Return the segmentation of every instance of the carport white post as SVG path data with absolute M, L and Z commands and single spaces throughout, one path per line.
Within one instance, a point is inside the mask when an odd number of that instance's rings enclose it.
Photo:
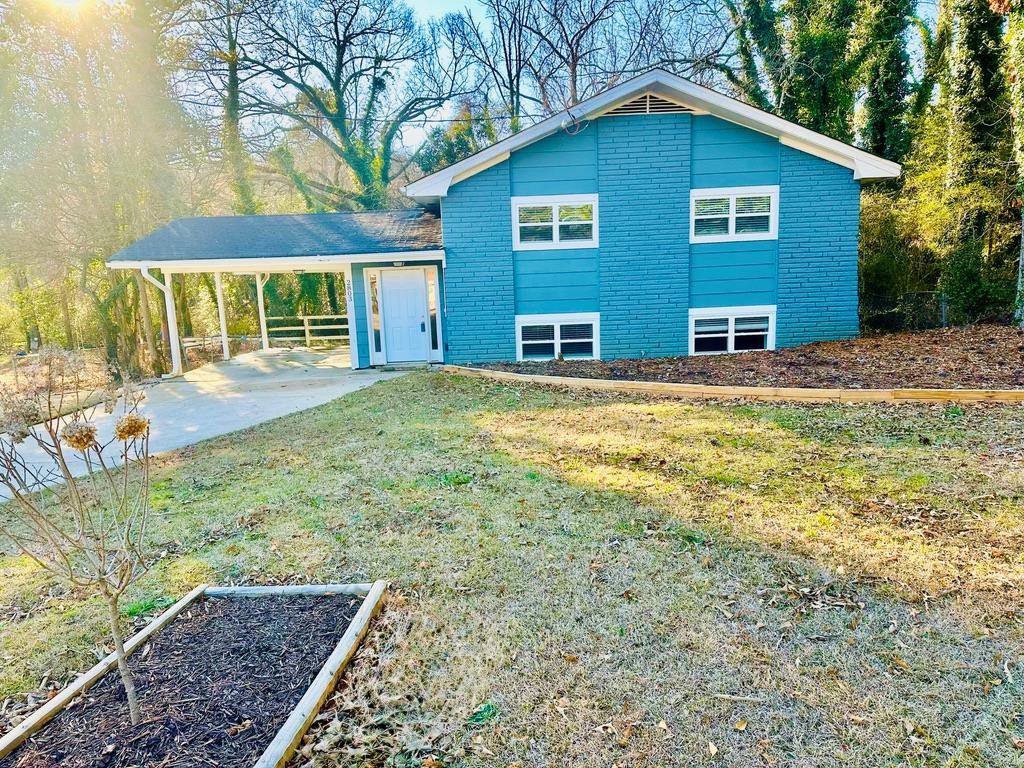
M 255 274 L 256 282 L 258 311 L 261 335 L 262 348 L 265 352 L 270 349 L 265 308 L 264 295 L 264 287 L 271 274 L 258 272 Z
M 225 361 L 230 359 L 230 352 L 223 295 L 222 274 L 219 272 L 214 272 L 214 278 L 219 322 L 222 344 L 222 356 Z
M 355 291 L 353 283 L 353 269 L 351 263 L 340 266 L 344 278 L 347 320 L 349 340 L 350 365 L 353 370 L 359 369 L 360 365 L 358 345 L 358 329 L 356 318 L 354 300 Z
M 182 371 L 182 361 L 180 341 L 178 330 L 175 305 L 172 288 L 172 273 L 164 270 L 164 281 L 162 282 L 154 277 L 149 271 L 149 266 L 139 268 L 142 276 L 161 291 L 164 297 L 169 338 L 167 342 L 170 349 L 172 368 L 170 375 L 180 375 Z

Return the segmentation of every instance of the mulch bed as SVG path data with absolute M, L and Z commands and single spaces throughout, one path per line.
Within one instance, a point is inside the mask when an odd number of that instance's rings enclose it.
M 974 326 L 875 336 L 846 341 L 816 343 L 777 351 L 708 356 L 598 361 L 575 360 L 490 364 L 487 368 L 522 373 L 590 378 L 671 382 L 711 385 L 840 388 L 958 388 L 1013 389 L 1024 388 L 1024 332 L 1014 327 L 995 325 Z
M 207 598 L 196 603 L 130 658 L 139 691 L 143 723 L 131 725 L 118 672 L 110 672 L 88 692 L 0 764 L 0 768 L 178 768 L 251 766 L 268 746 L 343 635 L 363 600 L 349 596 L 273 596 L 244 598 Z

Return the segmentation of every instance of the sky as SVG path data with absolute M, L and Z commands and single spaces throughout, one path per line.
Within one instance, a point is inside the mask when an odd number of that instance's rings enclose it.
M 474 7 L 478 4 L 473 0 L 405 0 L 422 19 L 425 20 L 431 17 L 438 17 L 450 12 L 462 10 L 466 6 Z

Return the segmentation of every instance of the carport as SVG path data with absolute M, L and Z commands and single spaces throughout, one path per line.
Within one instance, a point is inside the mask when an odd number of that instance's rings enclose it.
M 169 223 L 112 256 L 106 263 L 109 268 L 139 270 L 143 278 L 156 287 L 164 297 L 173 375 L 182 373 L 182 353 L 173 288 L 174 275 L 202 273 L 213 274 L 224 360 L 230 357 L 222 278 L 223 273 L 253 276 L 255 287 L 262 349 L 271 349 L 263 289 L 271 275 L 283 273 L 330 272 L 343 275 L 351 365 L 354 369 L 387 362 L 429 362 L 441 359 L 441 316 L 444 258 L 439 217 L 421 208 L 385 211 L 183 218 Z

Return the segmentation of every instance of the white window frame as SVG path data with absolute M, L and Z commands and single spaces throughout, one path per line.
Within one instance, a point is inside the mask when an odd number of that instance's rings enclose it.
M 689 336 L 688 353 L 692 356 L 698 356 L 735 353 L 735 320 L 740 317 L 750 317 L 767 316 L 769 321 L 766 345 L 766 350 L 775 350 L 777 305 L 749 305 L 740 306 L 705 308 L 690 308 L 689 313 Z M 722 319 L 728 319 L 728 349 L 724 352 L 706 352 L 696 353 L 695 348 L 695 328 L 696 320 L 709 318 Z M 743 352 L 760 350 L 740 350 Z
M 691 189 L 690 196 L 690 243 L 700 243 L 733 242 L 767 240 L 778 240 L 779 185 L 763 186 Z M 769 216 L 769 231 L 764 233 L 735 233 L 736 215 L 736 197 L 769 196 L 771 208 Z M 697 235 L 695 229 L 696 219 L 695 212 L 696 200 L 729 197 L 730 207 L 728 216 L 729 222 L 729 234 Z
M 599 207 L 597 194 L 519 196 L 511 197 L 513 249 L 518 251 L 537 250 L 581 249 L 599 247 Z M 585 203 L 593 206 L 593 238 L 586 240 L 559 241 L 558 207 L 564 205 L 584 205 Z M 553 240 L 549 242 L 520 242 L 519 208 L 532 206 L 551 206 L 553 215 L 552 228 Z
M 567 313 L 516 315 L 515 320 L 516 345 L 517 361 L 524 361 L 522 331 L 523 326 L 542 325 L 556 325 L 554 342 L 555 348 L 555 354 L 549 359 L 558 359 L 561 351 L 560 326 L 583 323 L 590 323 L 593 327 L 593 355 L 589 357 L 577 357 L 573 359 L 600 359 L 600 313 Z M 566 340 L 570 343 L 578 340 Z

